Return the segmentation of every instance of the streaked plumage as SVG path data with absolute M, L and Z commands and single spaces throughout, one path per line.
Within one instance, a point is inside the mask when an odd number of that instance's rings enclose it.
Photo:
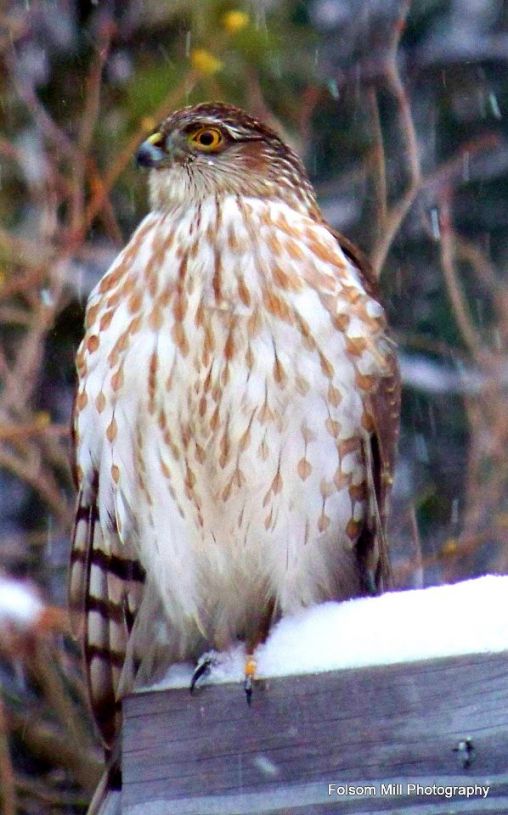
M 83 639 L 92 707 L 106 744 L 111 747 L 118 724 L 114 717 L 115 699 L 134 685 L 156 678 L 173 660 L 196 659 L 208 648 L 224 649 L 240 638 L 252 649 L 275 618 L 316 602 L 358 596 L 383 587 L 389 579 L 385 526 L 399 416 L 399 387 L 396 360 L 372 275 L 361 255 L 324 222 L 300 160 L 270 129 L 237 108 L 214 103 L 187 108 L 170 116 L 140 150 L 139 160 L 150 167 L 151 210 L 89 298 L 85 336 L 77 356 L 79 382 L 74 414 L 75 454 L 79 498 L 71 569 L 71 602 Z

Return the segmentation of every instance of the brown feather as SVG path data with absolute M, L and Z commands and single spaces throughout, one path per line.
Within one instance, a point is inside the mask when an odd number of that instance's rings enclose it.
M 367 398 L 368 410 L 373 422 L 372 432 L 364 441 L 364 460 L 369 474 L 376 506 L 372 508 L 369 523 L 364 527 L 357 545 L 358 556 L 367 591 L 378 593 L 392 586 L 392 576 L 387 537 L 387 526 L 391 490 L 393 482 L 395 462 L 399 434 L 401 390 L 400 373 L 394 343 L 393 350 L 388 359 L 390 374 L 380 379 L 376 392 Z M 368 259 L 360 249 L 342 234 L 328 226 L 344 253 L 360 272 L 365 289 L 369 295 L 381 302 L 379 286 L 374 270 Z
M 69 603 L 74 634 L 81 640 L 84 658 L 90 702 L 96 723 L 106 747 L 110 748 L 113 743 L 118 723 L 118 687 L 127 649 L 128 640 L 141 599 L 144 573 L 136 557 L 130 558 L 114 527 L 105 536 L 101 527 L 96 499 L 86 502 L 80 492 L 73 535 L 69 587 Z

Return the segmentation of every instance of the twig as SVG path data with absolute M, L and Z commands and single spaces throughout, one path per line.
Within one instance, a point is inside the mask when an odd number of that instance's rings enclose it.
M 383 232 L 387 211 L 386 159 L 376 89 L 372 86 L 367 89 L 367 101 L 370 123 L 370 128 L 373 138 L 373 144 L 370 155 L 370 161 L 372 168 L 372 175 L 374 195 L 374 209 L 376 217 L 376 225 L 373 233 L 377 240 Z
M 455 234 L 455 247 L 458 257 L 467 263 L 474 273 L 478 281 L 493 304 L 494 314 L 494 319 L 493 323 L 497 330 L 498 349 L 494 349 L 491 353 L 495 354 L 497 350 L 505 351 L 508 347 L 508 287 L 505 282 L 499 278 L 491 261 L 481 249 L 463 237 Z
M 474 326 L 470 311 L 458 281 L 455 263 L 454 235 L 451 220 L 450 205 L 448 196 L 444 196 L 441 201 L 440 208 L 440 234 L 441 264 L 448 293 L 452 306 L 455 319 L 464 341 L 476 361 L 480 363 L 483 359 L 481 340 Z
M 31 320 L 30 327 L 19 344 L 16 356 L 15 376 L 17 381 L 16 394 L 16 402 L 8 398 L 7 392 L 3 400 L 4 407 L 14 409 L 21 393 L 21 404 L 28 405 L 39 379 L 42 359 L 44 352 L 44 339 L 54 323 L 55 315 L 59 310 L 59 303 L 63 282 L 54 272 L 48 291 L 48 301 L 43 301 L 38 291 L 31 294 Z
M 31 436 L 50 436 L 58 439 L 65 438 L 69 435 L 69 427 L 65 424 L 54 424 L 46 425 L 40 422 L 35 418 L 33 422 L 25 424 L 21 423 L 17 424 L 0 424 L 0 441 L 14 441 L 18 439 L 25 439 Z
M 449 160 L 444 162 L 432 173 L 427 176 L 422 183 L 428 193 L 435 197 L 445 192 L 457 178 L 463 178 L 463 164 L 465 155 L 469 155 L 470 160 L 475 155 L 483 153 L 490 149 L 500 148 L 502 142 L 501 138 L 495 133 L 484 134 L 462 144 L 460 148 Z
M 404 155 L 406 160 L 409 179 L 407 189 L 396 204 L 388 211 L 384 220 L 382 233 L 374 245 L 370 258 L 375 272 L 379 276 L 394 237 L 417 195 L 421 181 L 420 163 L 417 139 L 408 96 L 401 80 L 397 60 L 397 50 L 410 6 L 410 0 L 402 0 L 399 15 L 392 30 L 385 66 L 384 77 L 385 84 L 388 90 L 394 97 L 397 103 L 400 128 L 406 147 Z
M 71 520 L 70 510 L 62 501 L 61 491 L 52 474 L 47 470 L 41 472 L 39 452 L 34 448 L 30 448 L 30 454 L 28 458 L 19 456 L 5 449 L 0 449 L 0 466 L 5 468 L 22 481 L 32 487 L 41 497 L 55 516 L 64 526 L 68 526 Z
M 468 263 L 475 273 L 478 280 L 488 293 L 496 292 L 499 286 L 499 281 L 493 265 L 481 249 L 473 243 L 462 236 L 455 234 L 455 249 L 458 257 Z
M 297 113 L 298 129 L 302 153 L 304 155 L 308 152 L 312 138 L 312 133 L 311 122 L 314 111 L 319 103 L 323 96 L 323 89 L 315 85 L 309 85 L 303 92 Z
M 75 145 L 63 130 L 58 126 L 40 101 L 35 91 L 26 78 L 20 76 L 13 57 L 13 53 L 9 53 L 6 59 L 10 75 L 19 99 L 23 102 L 34 119 L 40 132 L 65 155 L 72 160 L 79 160 L 79 154 Z
M 57 668 L 58 662 L 57 656 L 52 650 L 50 645 L 46 643 L 39 636 L 34 645 L 32 668 L 33 676 L 40 684 L 50 710 L 56 714 L 64 729 L 68 732 L 70 743 L 75 744 L 77 750 L 92 750 L 90 735 L 84 727 L 79 714 L 73 705 Z M 96 779 L 95 770 L 90 771 L 90 767 L 84 764 L 82 773 L 77 777 L 83 787 L 92 789 Z
M 103 205 L 97 215 L 101 218 L 105 229 L 112 241 L 118 245 L 123 244 L 123 236 L 111 202 L 109 196 L 105 195 L 103 201 Z M 92 196 L 103 191 L 103 181 L 95 160 L 92 156 L 89 156 L 87 166 L 88 182 Z
M 109 52 L 114 26 L 110 18 L 103 22 L 100 29 L 99 39 L 96 49 L 96 57 L 92 61 L 86 85 L 85 103 L 83 107 L 77 141 L 77 148 L 80 159 L 73 163 L 73 190 L 70 221 L 70 230 L 73 235 L 83 222 L 83 213 L 87 159 L 100 109 L 100 95 L 102 79 L 102 72 Z
M 81 780 L 85 789 L 90 790 L 95 786 L 99 779 L 102 771 L 102 765 L 94 756 L 91 751 L 83 750 L 83 746 L 74 744 L 66 737 L 62 737 L 61 732 L 45 723 L 40 722 L 38 718 L 29 712 L 22 714 L 17 713 L 12 710 L 6 710 L 5 715 L 9 729 L 21 738 L 31 751 L 45 760 L 62 767 L 68 770 Z
M 18 771 L 16 775 L 16 787 L 23 813 L 25 813 L 28 798 L 35 799 L 34 806 L 34 810 L 35 815 L 40 815 L 41 812 L 40 807 L 41 803 L 48 804 L 51 806 L 50 812 L 60 811 L 69 812 L 71 807 L 79 807 L 84 810 L 86 806 L 87 801 L 83 792 L 63 792 L 57 788 L 58 782 L 56 778 L 54 784 L 48 791 L 48 788 L 31 776 L 24 776 Z M 55 811 L 55 807 L 61 808 Z
M 98 188 L 86 207 L 83 223 L 79 234 L 75 236 L 75 243 L 79 243 L 103 205 L 105 199 L 109 194 L 118 177 L 132 158 L 136 148 L 149 128 L 142 122 L 119 152 L 115 161 L 109 170 L 105 173 L 102 184 Z M 190 93 L 197 81 L 199 75 L 191 69 L 188 74 L 184 77 L 176 89 L 172 89 L 157 108 L 152 117 L 155 124 L 164 118 L 178 103 L 184 95 Z
M 409 514 L 411 526 L 412 538 L 412 543 L 411 562 L 413 567 L 412 572 L 412 582 L 414 588 L 423 588 L 423 560 L 420 534 L 418 524 L 417 516 L 414 504 L 412 504 L 410 508 Z

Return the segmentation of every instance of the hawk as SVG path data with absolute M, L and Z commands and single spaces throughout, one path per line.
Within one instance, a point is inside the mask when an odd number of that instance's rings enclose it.
M 149 169 L 151 210 L 90 296 L 86 313 L 86 332 L 77 355 L 78 384 L 73 421 L 76 478 L 79 492 L 71 565 L 70 602 L 82 638 L 91 706 L 107 749 L 112 747 L 118 728 L 118 700 L 134 686 L 155 679 L 174 661 L 196 660 L 209 649 L 221 651 L 241 640 L 250 656 L 276 619 L 312 604 L 355 597 L 382 590 L 390 576 L 385 530 L 399 417 L 399 380 L 395 353 L 372 271 L 359 252 L 324 221 L 301 160 L 273 130 L 238 108 L 220 103 L 204 103 L 175 112 L 140 146 L 137 163 Z

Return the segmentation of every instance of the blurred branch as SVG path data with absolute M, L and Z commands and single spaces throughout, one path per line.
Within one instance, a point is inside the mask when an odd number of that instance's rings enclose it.
M 498 279 L 493 265 L 479 247 L 462 236 L 455 234 L 455 248 L 457 256 L 462 260 L 466 261 L 474 271 L 478 280 L 485 289 L 487 291 L 495 292 L 498 288 Z
M 36 494 L 40 496 L 47 505 L 49 509 L 64 526 L 68 528 L 71 518 L 71 510 L 62 500 L 62 493 L 52 474 L 48 469 L 42 470 L 40 456 L 38 449 L 32 446 L 24 445 L 20 454 L 15 454 L 4 448 L 0 450 L 0 467 L 4 467 L 22 481 L 32 487 Z
M 119 225 L 111 202 L 109 196 L 104 196 L 102 206 L 97 215 L 101 220 L 106 233 L 117 245 L 121 245 L 123 241 L 123 236 Z M 96 194 L 100 194 L 103 189 L 103 180 L 94 158 L 91 155 L 88 160 L 87 167 L 88 182 L 91 198 Z M 76 255 L 81 247 L 76 247 Z
M 82 226 L 75 238 L 76 243 L 80 241 L 82 236 L 87 230 L 102 207 L 106 198 L 122 172 L 131 160 L 134 153 L 139 144 L 149 131 L 155 127 L 187 94 L 191 92 L 197 81 L 199 76 L 196 71 L 190 70 L 175 89 L 170 91 L 148 121 L 143 120 L 119 152 L 115 161 L 105 173 L 101 183 L 98 177 L 96 189 L 87 205 Z
M 480 363 L 483 359 L 481 339 L 474 325 L 470 311 L 458 280 L 455 262 L 455 240 L 451 217 L 449 196 L 445 195 L 441 200 L 440 207 L 440 239 L 441 263 L 448 293 L 452 306 L 455 319 L 464 341 L 476 361 Z
M 0 154 L 6 158 L 10 160 L 16 161 L 20 165 L 23 159 L 23 155 L 22 151 L 5 138 L 4 136 L 0 135 Z
M 311 84 L 303 92 L 298 110 L 298 130 L 300 138 L 301 147 L 301 151 L 303 155 L 307 154 L 311 144 L 313 136 L 312 127 L 312 118 L 317 107 L 323 96 L 323 91 L 321 87 Z
M 109 53 L 114 26 L 111 16 L 111 12 L 107 12 L 107 18 L 101 21 L 98 43 L 95 49 L 95 57 L 92 61 L 86 83 L 85 97 L 76 144 L 79 159 L 73 163 L 73 175 L 72 184 L 73 190 L 71 202 L 71 213 L 69 221 L 69 228 L 72 235 L 82 226 L 85 194 L 85 185 L 87 161 L 92 140 L 100 109 L 100 95 L 102 83 L 102 74 L 105 62 Z
M 0 11 L 0 28 L 6 29 L 6 33 L 0 32 L 0 52 L 10 49 L 15 41 L 20 38 L 25 34 L 28 27 L 28 23 L 27 18 L 16 14 L 10 14 Z
M 57 438 L 65 438 L 69 436 L 69 428 L 66 424 L 64 425 L 53 424 L 49 425 L 44 421 L 35 419 L 32 423 L 22 424 L 0 424 L 0 441 L 13 441 L 17 439 L 25 439 L 31 436 L 38 436 L 42 435 Z
M 42 804 L 51 807 L 50 812 L 52 813 L 60 810 L 55 808 L 61 808 L 64 812 L 68 812 L 70 807 L 79 807 L 80 811 L 85 809 L 89 795 L 83 792 L 61 792 L 55 783 L 50 790 L 42 783 L 38 782 L 35 778 L 18 773 L 16 775 L 16 785 L 20 807 L 24 813 L 32 812 L 36 815 L 40 815 Z
M 496 319 L 496 330 L 495 343 L 498 351 L 508 349 L 508 286 L 497 274 L 491 261 L 481 249 L 465 238 L 456 234 L 455 239 L 455 248 L 457 256 L 473 270 L 477 281 L 492 301 Z
M 423 185 L 430 196 L 437 197 L 444 193 L 460 180 L 463 180 L 464 158 L 467 155 L 469 163 L 472 159 L 479 163 L 487 155 L 490 150 L 495 151 L 495 156 L 499 154 L 502 143 L 501 137 L 494 133 L 485 133 L 465 142 L 450 159 L 444 162 L 432 173 L 426 177 Z M 470 179 L 481 178 L 483 174 L 482 168 L 475 170 L 474 162 L 470 167 Z M 505 166 L 508 168 L 508 161 Z
M 456 567 L 467 555 L 476 553 L 481 545 L 485 543 L 488 536 L 484 533 L 468 535 L 464 534 L 455 538 L 448 538 L 436 545 L 436 551 L 429 555 L 424 556 L 420 566 L 417 561 L 409 559 L 394 566 L 394 579 L 396 586 L 406 586 L 409 578 L 412 582 L 418 579 L 418 573 L 421 567 L 425 573 L 436 566 L 440 566 L 443 571 L 443 583 L 454 583 L 461 579 L 457 574 Z
M 38 129 L 44 137 L 69 159 L 78 162 L 80 158 L 77 148 L 62 128 L 57 125 L 39 99 L 30 80 L 17 69 L 15 52 L 14 48 L 6 57 L 10 77 L 18 97 L 24 104 L 28 111 L 35 121 Z
M 35 268 L 32 279 L 39 279 L 45 274 L 44 267 L 45 263 L 49 263 L 53 256 L 53 251 L 46 246 L 42 246 L 35 241 L 13 235 L 8 232 L 0 226 L 0 251 L 4 254 L 6 262 L 26 265 Z M 3 281 L 0 291 L 1 296 L 4 300 L 14 290 L 26 287 L 26 280 L 20 280 L 14 277 Z
M 375 272 L 379 276 L 393 240 L 413 202 L 419 189 L 421 181 L 420 165 L 417 138 L 408 96 L 401 79 L 397 59 L 398 48 L 411 4 L 410 0 L 401 0 L 400 10 L 393 27 L 387 50 L 387 54 L 383 73 L 383 80 L 387 89 L 394 97 L 397 103 L 400 132 L 406 147 L 404 153 L 408 174 L 408 185 L 406 191 L 396 203 L 388 209 L 386 215 L 379 223 L 379 236 L 372 250 L 370 258 Z
M 89 733 L 83 725 L 80 712 L 76 709 L 70 698 L 57 668 L 58 658 L 49 644 L 40 637 L 36 640 L 30 666 L 34 677 L 41 687 L 50 709 L 56 714 L 68 736 L 68 744 L 79 746 L 85 755 L 93 749 Z M 97 781 L 97 767 L 95 761 L 85 760 L 78 767 L 76 778 L 83 788 L 92 791 Z
M 386 169 L 386 160 L 376 89 L 370 85 L 367 89 L 367 102 L 370 124 L 370 128 L 373 138 L 373 147 L 371 148 L 370 163 L 372 167 L 371 173 L 373 181 L 374 195 L 374 208 L 377 224 L 375 232 L 375 236 L 378 241 L 383 229 L 387 214 L 387 192 Z
M 32 753 L 48 762 L 52 765 L 56 764 L 72 772 L 75 777 L 80 779 L 85 789 L 89 791 L 98 783 L 102 770 L 102 764 L 83 749 L 83 745 L 78 743 L 73 744 L 67 736 L 62 736 L 61 731 L 42 722 L 33 714 L 29 712 L 21 714 L 6 710 L 6 721 L 11 731 L 24 741 Z
M 417 516 L 415 507 L 413 503 L 410 507 L 409 513 L 411 528 L 411 550 L 409 554 L 409 565 L 411 569 L 412 579 L 412 588 L 423 588 L 424 584 L 424 574 L 422 548 Z
M 24 405 L 30 403 L 33 392 L 39 381 L 42 360 L 44 352 L 44 339 L 54 323 L 55 316 L 59 309 L 59 303 L 63 282 L 54 274 L 50 284 L 46 290 L 46 297 L 43 301 L 42 293 L 36 292 L 32 300 L 32 318 L 30 329 L 25 335 L 20 344 L 17 355 L 16 375 L 21 385 L 21 389 Z
M 16 800 L 14 780 L 14 774 L 10 757 L 8 741 L 7 728 L 2 697 L 0 695 L 0 815 L 15 815 L 16 811 Z

